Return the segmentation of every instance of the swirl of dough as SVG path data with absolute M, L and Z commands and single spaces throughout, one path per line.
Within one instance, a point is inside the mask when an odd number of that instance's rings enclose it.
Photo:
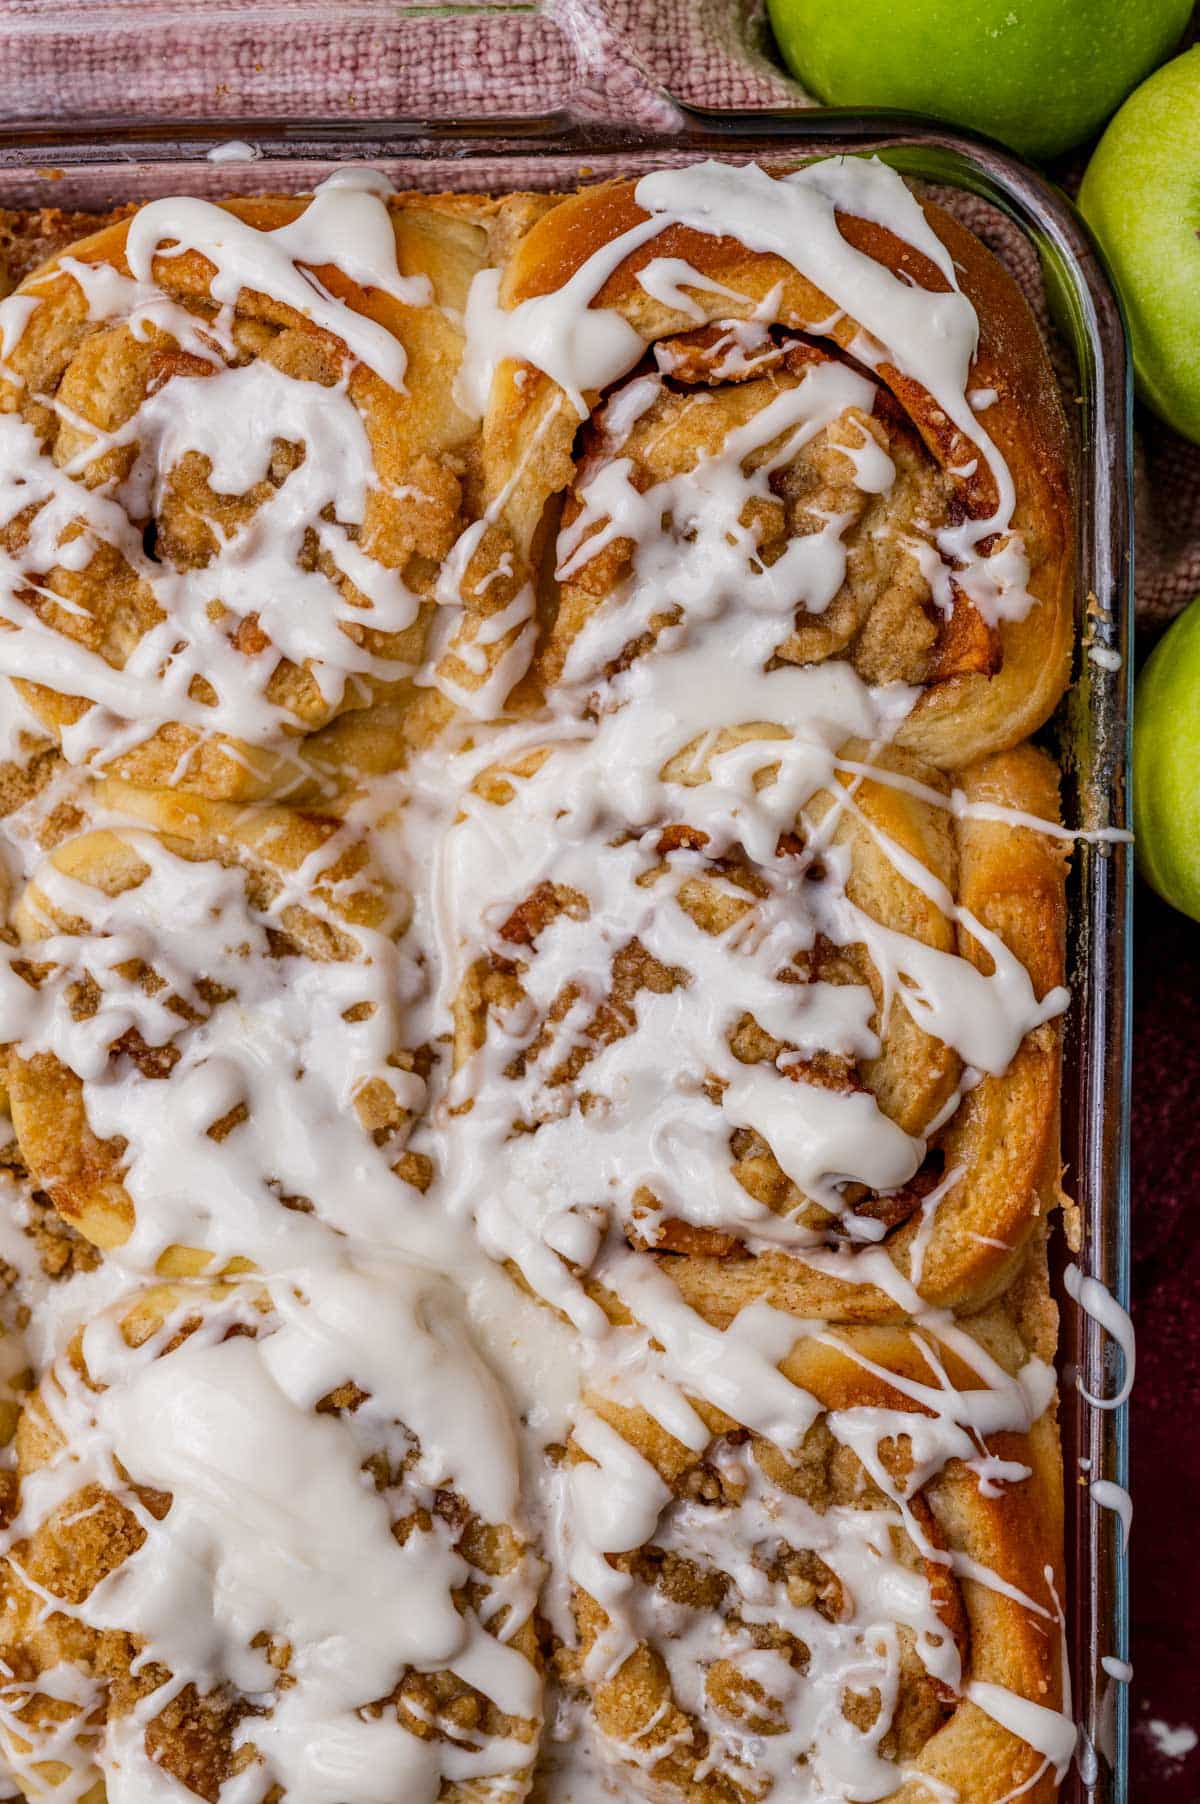
M 594 1393 L 573 1437 L 567 1481 L 573 1499 L 567 1535 L 578 1649 L 558 1658 L 585 1701 L 585 1722 L 603 1761 L 620 1769 L 634 1795 L 704 1804 L 761 1804 L 772 1798 L 922 1799 L 948 1786 L 973 1804 L 1001 1799 L 1015 1787 L 1049 1799 L 1074 1727 L 1056 1711 L 1062 1694 L 1055 1529 L 1061 1510 L 1056 1431 L 1036 1382 L 1023 1386 L 960 1330 L 950 1346 L 909 1330 L 860 1328 L 804 1334 L 779 1364 L 782 1378 L 797 1389 L 789 1428 L 764 1422 L 760 1399 L 753 1429 L 713 1401 L 712 1383 L 680 1372 L 671 1410 L 629 1359 L 615 1394 Z M 983 1328 L 988 1346 L 1015 1366 L 1025 1355 L 1013 1322 L 995 1316 Z M 1026 1705 L 1053 1741 L 1053 1759 L 1012 1731 Z M 1012 1701 L 1007 1724 L 987 1711 L 997 1689 Z
M 36 873 L 16 906 L 19 945 L 10 956 L 8 1085 L 17 1139 L 29 1170 L 65 1218 L 96 1243 L 159 1273 L 194 1272 L 231 1259 L 269 1260 L 281 1207 L 305 1215 L 333 1208 L 342 1231 L 382 1233 L 390 1190 L 402 1197 L 429 1177 L 426 1163 L 405 1151 L 408 1126 L 425 1098 L 420 1056 L 403 1042 L 402 1011 L 418 977 L 395 942 L 406 922 L 406 903 L 375 865 L 368 840 L 339 818 L 269 805 L 243 807 L 170 792 L 140 792 L 110 780 L 96 792 L 95 811 L 111 822 L 63 842 Z
M 463 453 L 476 429 L 450 396 L 462 342 L 454 321 L 488 252 L 487 205 L 395 200 L 342 184 L 304 201 L 156 202 L 84 239 L 27 278 L 5 304 L 0 411 L 0 664 L 73 762 L 96 762 L 135 784 L 175 784 L 215 798 L 306 793 L 348 781 L 356 764 L 391 769 L 404 757 L 403 712 L 423 651 L 437 569 L 462 528 Z
M 0 1740 L 28 1799 L 70 1800 L 137 1793 L 266 1798 L 325 1804 L 331 1795 L 364 1804 L 389 1796 L 440 1804 L 521 1798 L 527 1789 L 540 1716 L 540 1683 L 531 1611 L 540 1572 L 517 1525 L 515 1457 L 499 1396 L 468 1346 L 453 1297 L 436 1279 L 381 1262 L 371 1273 L 346 1265 L 324 1268 L 309 1294 L 292 1285 L 180 1283 L 133 1292 L 79 1330 L 26 1405 L 17 1433 L 20 1503 L 4 1556 Z

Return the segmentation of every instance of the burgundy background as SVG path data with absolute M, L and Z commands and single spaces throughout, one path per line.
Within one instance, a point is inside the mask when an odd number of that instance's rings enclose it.
M 1134 1305 L 1139 1367 L 1132 1409 L 1132 1489 L 1135 1513 L 1131 1545 L 1133 1634 L 1131 1791 L 1136 1804 L 1195 1804 L 1200 1797 L 1200 1746 L 1177 1762 L 1158 1755 L 1148 1725 L 1153 1718 L 1200 1732 L 1200 1668 L 1194 1640 L 1200 1628 L 1200 1568 L 1196 1547 L 1200 1478 L 1200 1241 L 1196 1219 L 1200 1206 L 1200 926 L 1175 913 L 1140 883 L 1136 900 L 1135 957 L 1133 1159 Z

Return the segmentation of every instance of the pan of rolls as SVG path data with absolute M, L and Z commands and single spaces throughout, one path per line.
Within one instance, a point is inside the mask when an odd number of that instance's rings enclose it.
M 0 1753 L 20 1797 L 50 1804 L 599 1804 L 606 1798 L 682 1804 L 992 1804 L 1053 1798 L 1076 1746 L 1064 1650 L 1063 1501 L 1046 1244 L 1060 1196 L 1059 1111 L 1069 829 L 1042 730 L 1066 688 L 1074 634 L 1074 504 L 1065 423 L 1047 355 L 1025 300 L 983 243 L 879 161 L 836 157 L 776 176 L 752 163 L 698 163 L 555 195 L 408 195 L 359 170 L 301 197 L 157 199 L 103 216 L 9 215 L 3 231 L 16 288 L 0 305 L 0 650 L 5 923 L 0 999 L 7 1137 L 1 1190 Z

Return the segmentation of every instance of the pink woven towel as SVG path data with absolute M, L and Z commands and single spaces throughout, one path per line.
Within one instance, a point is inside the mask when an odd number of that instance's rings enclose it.
M 761 0 L 543 0 L 539 8 L 504 0 L 477 0 L 471 9 L 434 9 L 421 0 L 160 0 L 0 0 L 0 59 L 4 116 L 11 121 L 212 118 L 322 117 L 345 121 L 390 115 L 425 117 L 543 116 L 565 110 L 668 131 L 677 116 L 668 94 L 690 105 L 718 110 L 809 104 L 808 96 L 774 62 Z M 1200 453 L 1147 417 L 1138 451 L 1138 618 L 1160 624 L 1200 591 Z

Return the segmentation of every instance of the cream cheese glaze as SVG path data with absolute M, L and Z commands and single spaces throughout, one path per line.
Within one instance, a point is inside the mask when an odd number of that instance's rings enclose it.
M 544 372 L 577 416 L 642 358 L 640 335 L 594 299 L 623 258 L 678 223 L 783 257 L 863 327 L 850 363 L 819 363 L 687 474 L 640 487 L 617 455 L 590 478 L 553 551 L 557 582 L 578 578 L 617 539 L 632 546 L 629 577 L 571 642 L 560 677 L 528 707 L 513 698 L 538 645 L 534 586 L 519 585 L 475 645 L 509 644 L 480 689 L 456 686 L 439 659 L 506 491 L 460 535 L 431 591 L 440 620 L 416 683 L 456 705 L 450 723 L 397 774 L 365 782 L 322 845 L 288 866 L 221 827 L 227 859 L 190 853 L 156 812 L 78 771 L 53 791 L 142 874 L 116 888 L 95 851 L 42 857 L 45 798 L 8 822 L 20 941 L 0 963 L 0 1034 L 19 1066 L 55 1065 L 77 1087 L 88 1132 L 118 1152 L 126 1231 L 106 1237 L 101 1268 L 47 1284 L 21 1244 L 22 1192 L 0 1237 L 35 1307 L 28 1341 L 49 1452 L 26 1470 L 5 1539 L 11 1583 L 85 1630 L 136 1636 L 136 1667 L 167 1676 L 106 1716 L 102 1681 L 67 1661 L 0 1684 L 0 1735 L 27 1796 L 85 1800 L 98 1773 L 112 1804 L 184 1804 L 194 1793 L 148 1749 L 147 1730 L 176 1697 L 228 1687 L 247 1700 L 218 1804 L 414 1804 L 522 1798 L 541 1758 L 547 1804 L 663 1794 L 662 1762 L 681 1758 L 704 1800 L 948 1798 L 937 1770 L 886 1751 L 902 1688 L 917 1675 L 953 1708 L 972 1706 L 1060 1778 L 1075 1742 L 1069 1712 L 973 1672 L 939 1605 L 942 1574 L 1056 1633 L 1053 1572 L 1033 1590 L 933 1531 L 922 1491 L 952 1469 L 991 1505 L 1033 1482 L 1018 1452 L 1052 1409 L 1053 1373 L 1040 1357 L 1006 1361 L 919 1294 L 928 1233 L 900 1271 L 854 1187 L 889 1196 L 914 1179 L 945 1116 L 1067 1005 L 860 804 L 864 782 L 905 787 L 946 815 L 1062 833 L 1053 823 L 907 777 L 881 763 L 917 692 L 900 683 L 870 685 L 842 660 L 798 668 L 775 657 L 797 615 L 822 615 L 845 581 L 848 519 L 832 514 L 768 565 L 746 520 L 778 471 L 850 409 L 869 413 L 882 360 L 922 385 L 991 471 L 997 505 L 921 540 L 992 626 L 1031 607 L 1010 472 L 979 417 L 993 397 L 970 386 L 978 323 L 948 251 L 899 177 L 872 160 L 837 159 L 776 182 L 750 164 L 660 171 L 637 184 L 646 221 L 598 251 L 556 291 L 504 308 L 498 269 L 476 274 L 465 314 L 458 393 L 482 417 L 506 360 Z M 86 318 L 167 337 L 211 372 L 176 371 L 114 431 L 83 421 L 76 453 L 56 462 L 16 413 L 0 414 L 0 524 L 33 509 L 25 541 L 0 559 L 0 670 L 89 703 L 62 739 L 68 761 L 99 763 L 167 721 L 262 746 L 286 724 L 266 685 L 279 656 L 307 669 L 331 711 L 360 678 L 398 672 L 344 629 L 356 620 L 402 633 L 423 601 L 360 535 L 383 478 L 351 383 L 358 369 L 399 391 L 409 374 L 400 338 L 338 297 L 332 274 L 414 310 L 438 306 L 428 279 L 400 273 L 385 195 L 369 180 L 325 186 L 294 221 L 265 233 L 205 201 L 157 200 L 133 217 L 123 273 L 66 257 Z M 717 1326 L 644 1249 L 654 1217 L 669 1218 L 882 1290 L 907 1320 L 920 1378 L 879 1363 L 851 1331 L 754 1301 Z M 265 482 L 279 439 L 306 449 L 275 493 L 197 569 L 159 564 L 128 526 L 187 454 L 207 458 L 212 489 L 239 498 Z M 117 546 L 163 614 L 120 669 L 65 636 L 29 605 L 29 585 Z M 876 1058 L 893 1010 L 956 1058 L 944 1108 L 910 1132 L 873 1095 L 809 1082 L 806 1060 Z M 143 1535 L 130 1555 L 69 1606 L 32 1576 L 29 1553 L 82 1492 L 115 1496 Z M 232 358 L 229 312 L 250 288 L 339 344 L 343 375 L 331 385 Z M 567 899 L 520 944 L 521 998 L 491 1007 L 480 1041 L 449 1051 L 471 972 L 514 951 L 506 926 L 547 885 Z M 880 919 L 852 896 L 848 824 L 949 928 L 942 946 Z M 623 1741 L 579 1709 L 650 1643 L 663 1650 L 672 1698 Z M 646 1546 L 727 1576 L 738 1610 L 688 1610 L 635 1583 L 630 1559 Z M 756 1199 L 729 1168 L 730 1135 L 753 1132 L 827 1221 L 815 1228 Z M 818 1510 L 776 1480 L 817 1432 L 859 1466 L 864 1494 Z M 624 1409 L 716 1467 L 720 1507 L 679 1495 L 618 1422 Z M 628 1032 L 592 1038 L 617 954 L 633 941 L 684 982 L 637 990 Z M 804 1343 L 889 1388 L 890 1402 L 827 1404 L 782 1369 Z M 847 213 L 887 227 L 939 270 L 945 291 L 926 291 L 851 245 L 837 223 Z M 690 318 L 722 285 L 666 255 L 640 273 L 646 295 Z M 191 251 L 211 265 L 212 316 L 201 323 L 156 286 L 161 261 Z M 844 1605 L 834 1620 L 797 1596 L 771 1564 L 783 1545 L 832 1573 Z M 779 981 L 818 945 L 864 949 L 880 982 Z M 705 1676 L 719 1663 L 775 1712 L 768 1733 L 713 1705 Z M 617 446 L 670 378 L 669 365 L 618 390 L 602 418 Z M 364 925 L 338 860 L 365 843 L 387 904 Z M 868 433 L 846 454 L 859 492 L 887 496 L 897 467 Z M 507 1536 L 507 1561 L 476 1566 L 439 1499 Z M 5 364 L 38 323 L 38 285 L 0 304 Z M 730 321 L 721 369 L 744 375 L 771 341 L 756 321 Z M 476 1700 L 474 1727 L 404 1693 L 412 1674 Z M 272 649 L 247 658 L 214 620 L 214 603 L 261 622 Z M 686 906 L 697 882 L 734 906 L 732 924 L 706 932 Z M 729 1043 L 744 1015 L 784 1050 L 750 1064 Z M 165 1281 L 174 1287 L 152 1334 L 131 1338 L 129 1311 Z M 808 1649 L 804 1672 L 762 1641 L 771 1625 Z M 962 1176 L 953 1167 L 924 1197 L 923 1231 Z M 1114 1307 L 1083 1279 L 1078 1299 L 1115 1333 Z M 137 453 L 122 478 L 79 481 L 129 446 Z M 29 1734 L 34 1697 L 58 1701 L 55 1726 Z M 879 1700 L 866 1725 L 845 1714 L 850 1695 Z M 754 873 L 748 889 L 721 862 L 736 853 Z M 339 949 L 318 957 L 296 916 Z M 485 581 L 516 580 L 508 549 Z M 583 1646 L 588 1599 L 606 1620 Z

